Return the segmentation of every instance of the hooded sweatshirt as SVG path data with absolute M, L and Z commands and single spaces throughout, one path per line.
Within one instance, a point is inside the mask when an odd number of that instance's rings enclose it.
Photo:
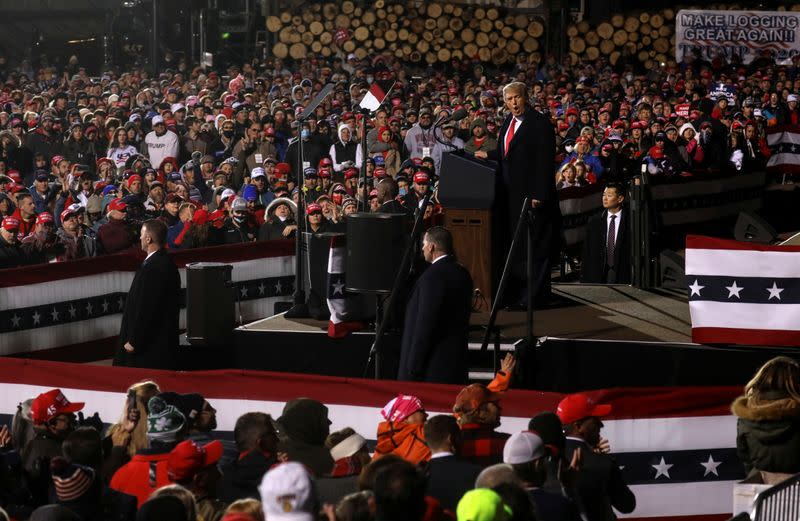
M 389 454 L 397 455 L 415 465 L 421 462 L 430 460 L 431 454 L 425 442 L 423 430 L 423 424 L 414 424 L 403 422 L 382 421 L 378 426 L 377 433 L 377 443 L 373 460 Z
M 300 398 L 287 402 L 282 415 L 277 421 L 281 427 L 282 432 L 288 439 L 281 441 L 279 451 L 286 452 L 290 461 L 297 461 L 305 465 L 318 477 L 324 476 L 330 473 L 334 465 L 334 461 L 324 443 L 330 431 L 329 427 L 331 422 L 328 418 L 328 408 L 318 401 L 306 398 Z
M 358 143 L 351 138 L 350 140 L 345 142 L 342 137 L 342 133 L 345 128 L 349 129 L 348 125 L 341 123 L 337 129 L 338 141 L 333 144 L 330 149 L 329 154 L 333 163 L 334 171 L 339 172 L 344 171 L 346 162 L 356 162 L 356 151 L 358 147 Z M 352 138 L 352 129 L 351 136 Z

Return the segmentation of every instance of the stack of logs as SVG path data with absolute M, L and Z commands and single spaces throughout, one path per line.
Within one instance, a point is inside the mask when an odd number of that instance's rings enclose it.
M 585 21 L 569 25 L 567 29 L 569 39 L 569 56 L 573 65 L 580 59 L 594 61 L 603 54 L 613 66 L 620 58 L 634 56 L 648 69 L 656 67 L 662 63 L 674 62 L 674 52 L 675 44 L 674 27 L 675 11 L 670 8 L 656 13 L 644 12 L 634 15 L 617 14 L 593 27 Z
M 280 58 L 304 59 L 309 52 L 329 57 L 340 49 L 347 53 L 353 53 L 360 59 L 370 55 L 390 54 L 404 61 L 434 63 L 466 58 L 499 64 L 515 63 L 517 54 L 523 51 L 529 54 L 538 52 L 544 31 L 543 21 L 524 14 L 505 14 L 497 8 L 446 3 L 374 1 L 369 8 L 357 7 L 353 1 L 347 0 L 342 2 L 307 5 L 304 11 L 297 13 L 285 12 L 267 18 L 267 30 L 277 34 L 277 42 L 272 49 L 273 55 Z

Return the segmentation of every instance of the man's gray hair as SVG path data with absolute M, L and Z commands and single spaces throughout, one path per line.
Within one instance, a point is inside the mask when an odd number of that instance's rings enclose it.
M 475 488 L 492 488 L 505 483 L 522 486 L 522 481 L 516 473 L 511 465 L 503 463 L 499 463 L 488 467 L 481 471 L 476 479 Z
M 511 92 L 515 92 L 521 94 L 527 99 L 527 87 L 525 83 L 517 81 L 506 84 L 502 90 L 503 96 L 505 99 L 506 94 Z

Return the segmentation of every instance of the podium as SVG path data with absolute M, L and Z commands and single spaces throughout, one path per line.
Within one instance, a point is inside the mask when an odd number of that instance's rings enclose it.
M 445 209 L 445 227 L 452 233 L 454 249 L 460 262 L 464 265 L 472 276 L 474 288 L 480 292 L 484 299 L 478 299 L 477 310 L 490 312 L 493 293 L 492 282 L 492 223 L 491 209 L 494 201 L 496 163 L 489 161 L 484 161 L 476 159 L 462 151 L 443 153 L 442 158 L 438 191 L 438 199 Z

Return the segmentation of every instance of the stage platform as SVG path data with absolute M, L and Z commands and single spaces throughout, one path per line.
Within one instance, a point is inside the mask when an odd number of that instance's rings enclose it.
M 554 296 L 553 302 L 549 308 L 537 311 L 534 316 L 534 336 L 582 339 L 640 341 L 691 342 L 691 327 L 686 294 L 660 290 L 651 292 L 623 285 L 554 284 L 553 288 Z M 283 314 L 253 322 L 239 328 L 237 332 L 254 332 L 326 334 L 327 322 L 310 319 L 287 319 Z M 513 343 L 526 336 L 526 312 L 499 311 L 496 323 L 504 343 Z M 472 317 L 471 341 L 478 342 L 482 341 L 483 330 L 478 328 L 488 323 L 489 313 L 474 313 Z M 374 336 L 371 332 L 356 335 Z
M 689 386 L 744 385 L 764 361 L 778 354 L 795 354 L 792 350 L 698 345 L 691 343 L 691 327 L 686 293 L 660 290 L 645 291 L 625 286 L 558 284 L 554 286 L 555 301 L 547 309 L 536 311 L 534 318 L 535 345 L 525 345 L 525 312 L 499 312 L 497 329 L 486 351 L 480 349 L 489 313 L 473 314 L 469 347 L 470 380 L 485 381 L 491 378 L 499 360 L 507 351 L 515 351 L 519 361 L 515 387 L 561 392 L 622 386 Z M 288 319 L 281 314 L 238 327 L 234 333 L 234 367 L 350 377 L 374 376 L 374 366 L 365 367 L 374 338 L 374 331 L 357 332 L 344 339 L 329 339 L 326 334 L 327 322 L 305 319 Z M 394 379 L 399 358 L 400 334 L 386 335 L 382 347 L 380 378 Z

